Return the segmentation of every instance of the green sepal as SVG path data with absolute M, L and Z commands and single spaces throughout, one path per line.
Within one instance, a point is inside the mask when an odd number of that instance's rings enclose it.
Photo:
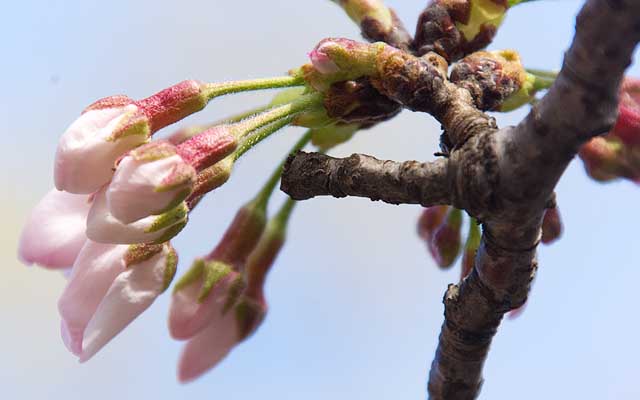
M 198 302 L 203 303 L 210 293 L 213 287 L 219 283 L 223 279 L 233 270 L 231 266 L 225 263 L 218 261 L 209 261 L 204 263 L 202 270 L 202 285 L 198 297 Z

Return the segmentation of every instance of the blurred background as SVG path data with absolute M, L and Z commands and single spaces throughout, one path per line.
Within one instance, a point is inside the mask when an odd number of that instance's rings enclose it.
M 357 29 L 338 7 L 326 0 L 306 1 L 285 0 L 129 1 L 26 0 L 5 3 L 0 33 L 2 92 L 0 96 L 0 130 L 4 151 L 0 161 L 2 228 L 0 232 L 0 385 L 5 399 L 164 399 L 185 398 L 272 399 L 422 399 L 443 316 L 442 296 L 448 284 L 458 280 L 459 267 L 445 272 L 438 270 L 415 233 L 418 206 L 392 206 L 361 199 L 316 198 L 297 207 L 286 246 L 270 276 L 267 291 L 271 309 L 263 326 L 213 371 L 192 384 L 180 385 L 175 379 L 175 365 L 182 344 L 169 338 L 166 323 L 169 295 L 165 295 L 91 361 L 81 366 L 61 343 L 56 302 L 66 282 L 60 273 L 22 266 L 15 258 L 19 231 L 31 208 L 52 186 L 52 162 L 58 137 L 88 104 L 101 97 L 122 92 L 139 99 L 186 78 L 215 81 L 280 75 L 306 61 L 306 55 L 320 39 L 329 36 L 359 37 Z M 557 190 L 566 230 L 561 242 L 539 249 L 540 268 L 527 309 L 520 318 L 503 322 L 487 362 L 481 399 L 601 398 L 636 399 L 640 396 L 637 303 L 640 188 L 624 181 L 601 185 L 586 178 L 581 161 L 573 161 Z M 231 182 L 207 197 L 195 212 L 186 230 L 174 242 L 181 256 L 180 272 L 214 245 L 239 206 L 251 197 L 302 130 L 290 129 L 265 142 L 238 164 Z M 582 1 L 539 1 L 512 9 L 491 48 L 516 48 L 529 68 L 557 69 L 574 31 L 574 18 Z M 388 159 L 430 159 L 437 146 L 440 126 L 430 117 L 405 111 L 400 117 L 360 134 L 332 154 L 341 156 L 360 151 Z M 213 101 L 207 109 L 180 125 L 211 121 L 259 104 L 272 94 L 268 93 L 234 96 Z M 424 0 L 388 0 L 412 31 Z M 516 123 L 527 110 L 497 116 L 501 126 Z M 640 65 L 635 64 L 629 73 L 640 77 Z

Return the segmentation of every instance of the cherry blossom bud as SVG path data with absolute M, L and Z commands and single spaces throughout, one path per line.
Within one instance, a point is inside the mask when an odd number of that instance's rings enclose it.
M 179 120 L 190 114 L 200 110 L 206 105 L 207 97 L 204 91 L 204 85 L 195 81 L 185 81 L 139 101 L 135 101 L 125 96 L 113 96 L 102 99 L 89 106 L 83 113 L 65 132 L 60 139 L 56 154 L 54 173 L 55 183 L 57 189 L 79 194 L 88 194 L 97 190 L 112 178 L 114 162 L 124 153 L 146 142 L 152 134 L 163 127 Z
M 418 221 L 417 230 L 419 237 L 428 243 L 430 243 L 437 228 L 441 225 L 445 218 L 450 207 L 445 205 L 433 206 L 424 209 Z
M 482 110 L 504 110 L 500 107 L 506 102 L 504 111 L 520 106 L 522 101 L 521 97 L 526 97 L 530 95 L 531 89 L 527 84 L 528 76 L 516 51 L 510 50 L 503 50 L 499 51 L 478 51 L 466 57 L 452 67 L 451 81 L 468 90 L 472 95 L 477 107 Z M 520 93 L 521 89 L 526 86 L 527 93 Z
M 595 137 L 581 147 L 579 155 L 583 162 L 588 175 L 594 179 L 600 181 L 606 181 L 614 179 L 620 176 L 620 163 L 622 151 L 622 144 L 617 140 L 609 140 L 603 137 Z
M 63 340 L 72 353 L 79 356 L 81 362 L 88 360 L 139 315 L 149 307 L 153 302 L 168 286 L 174 276 L 177 263 L 177 256 L 170 244 L 129 246 L 100 244 L 87 240 L 75 263 L 65 291 L 59 301 L 58 306 L 62 319 L 61 327 Z
M 452 16 L 456 22 L 456 26 L 468 42 L 473 42 L 484 36 L 488 36 L 492 38 L 495 32 L 502 22 L 509 6 L 508 0 L 468 0 L 464 9 L 460 8 L 459 13 L 454 11 Z M 456 3 L 462 3 L 458 0 L 440 0 L 441 3 L 450 4 L 452 9 L 456 8 Z
M 640 148 L 640 79 L 627 77 L 623 80 L 619 94 L 620 98 L 618 112 L 618 117 L 615 125 L 610 134 L 615 137 L 619 138 L 626 146 L 630 146 Z
M 98 243 L 125 244 L 148 243 L 162 243 L 171 239 L 183 229 L 187 222 L 189 210 L 184 202 L 172 209 L 160 215 L 146 217 L 131 223 L 126 224 L 117 219 L 110 213 L 107 201 L 105 187 L 95 194 L 95 199 L 87 218 L 87 228 L 86 233 L 88 238 Z
M 190 199 L 196 198 L 205 194 L 221 186 L 228 181 L 231 175 L 235 161 L 234 157 L 230 156 L 207 168 L 198 173 L 194 187 L 194 189 Z
M 196 177 L 196 170 L 178 155 L 174 146 L 164 141 L 157 141 L 142 146 L 132 151 L 119 162 L 113 178 L 106 191 L 106 195 L 109 212 L 117 219 L 124 223 L 130 223 L 150 215 L 157 215 L 172 209 L 181 203 L 191 193 Z
M 480 229 L 475 218 L 471 218 L 469 222 L 469 231 L 464 248 L 461 269 L 461 281 L 474 269 L 476 254 L 481 242 L 481 234 Z
M 462 214 L 461 210 L 452 207 L 449 211 L 445 220 L 437 229 L 434 234 L 429 248 L 434 259 L 438 266 L 442 268 L 448 268 L 452 266 L 457 257 L 460 252 L 461 242 L 461 236 Z
M 48 268 L 68 268 L 73 264 L 86 239 L 85 231 L 87 215 L 91 206 L 89 196 L 71 194 L 53 189 L 46 194 L 34 208 L 22 231 L 19 243 L 18 256 L 23 263 L 28 265 L 35 264 Z
M 559 239 L 562 234 L 562 230 L 563 230 L 561 218 L 558 207 L 550 208 L 546 210 L 543 218 L 542 227 L 542 236 L 541 241 L 545 244 L 550 244 L 554 242 Z
M 434 0 L 422 13 L 419 18 L 414 44 L 419 55 L 432 51 L 436 52 L 451 62 L 455 61 L 464 56 L 485 47 L 491 42 L 509 7 L 519 1 L 495 0 Z
M 362 76 L 371 75 L 376 72 L 376 63 L 378 54 L 388 46 L 383 43 L 368 44 L 342 38 L 329 38 L 321 41 L 309 54 L 312 65 L 303 67 L 302 72 L 306 81 L 317 90 L 324 92 L 335 82 L 355 79 Z
M 228 309 L 227 304 L 235 302 L 234 293 L 238 292 L 235 288 L 242 283 L 239 272 L 235 271 L 232 265 L 219 261 L 210 261 L 203 259 L 197 259 L 187 273 L 179 280 L 175 287 L 169 314 L 169 331 L 173 338 L 183 340 L 191 338 L 201 331 L 214 319 L 221 318 Z

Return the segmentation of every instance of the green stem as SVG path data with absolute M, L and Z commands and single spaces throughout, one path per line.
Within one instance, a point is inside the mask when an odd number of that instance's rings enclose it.
M 206 85 L 205 89 L 206 97 L 210 100 L 216 97 L 228 94 L 249 91 L 297 86 L 301 86 L 305 84 L 305 81 L 299 76 L 285 76 L 281 77 L 259 79 L 238 81 L 233 81 L 217 83 L 211 83 Z
M 272 134 L 290 124 L 296 116 L 290 115 L 265 126 L 259 129 L 252 131 L 252 135 L 244 139 L 232 155 L 234 162 L 249 150 Z
M 283 167 L 289 154 L 296 152 L 303 148 L 311 139 L 311 130 L 308 130 L 296 143 L 288 153 L 284 160 L 279 164 L 263 187 L 254 199 L 255 202 L 266 207 L 270 197 L 274 190 L 280 179 Z
M 298 97 L 289 103 L 279 106 L 240 122 L 234 125 L 233 128 L 236 134 L 241 138 L 255 130 L 278 120 L 306 110 L 321 103 L 322 98 L 322 94 L 318 93 L 310 93 L 312 94 L 303 95 Z
M 273 107 L 269 105 L 264 105 L 245 111 L 241 113 L 230 116 L 210 125 L 212 126 L 222 124 L 231 124 L 240 122 L 243 120 L 266 111 Z
M 537 93 L 537 91 L 547 89 L 551 87 L 555 81 L 555 78 L 550 78 L 538 76 L 535 76 L 535 80 L 533 84 L 533 88 Z
M 285 229 L 287 225 L 294 207 L 298 202 L 290 198 L 288 198 L 285 202 L 281 207 L 273 218 L 274 221 L 278 221 L 276 222 Z
M 531 74 L 537 77 L 544 78 L 554 79 L 558 77 L 558 72 L 554 71 L 541 70 L 537 69 L 533 69 L 527 68 L 526 71 Z

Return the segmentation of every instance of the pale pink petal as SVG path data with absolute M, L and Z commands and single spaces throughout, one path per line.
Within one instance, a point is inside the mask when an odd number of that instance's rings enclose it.
M 151 216 L 141 219 L 129 224 L 125 224 L 114 217 L 109 211 L 106 198 L 105 187 L 95 194 L 94 202 L 88 214 L 86 233 L 88 238 L 94 241 L 102 243 L 128 244 L 145 243 L 152 243 L 163 237 L 165 241 L 171 238 L 164 237 L 167 230 L 174 228 L 176 225 L 187 221 L 170 220 L 171 224 L 158 229 L 152 229 L 157 220 L 158 216 Z
M 133 156 L 124 157 L 119 164 L 106 193 L 109 211 L 117 219 L 125 223 L 130 223 L 145 217 L 166 211 L 169 206 L 178 204 L 188 195 L 190 186 L 196 174 L 195 169 L 184 162 L 178 154 L 149 162 L 136 160 Z M 172 180 L 181 180 L 180 184 L 171 184 Z M 167 186 L 172 186 L 164 189 Z
M 73 122 L 60 138 L 56 153 L 54 172 L 55 187 L 60 190 L 80 194 L 90 194 L 109 181 L 113 173 L 113 167 L 116 160 L 123 154 L 148 140 L 147 134 L 127 134 L 115 138 L 111 136 L 125 125 L 140 112 L 137 106 L 130 104 L 126 106 L 109 108 L 93 109 L 86 112 Z
M 323 41 L 317 47 L 308 54 L 311 62 L 317 71 L 323 74 L 328 74 L 335 73 L 339 71 L 339 67 L 335 63 L 324 51 L 323 46 L 326 45 Z
M 63 339 L 70 350 L 76 354 L 81 347 L 82 339 L 85 329 L 116 277 L 125 270 L 124 256 L 129 246 L 124 245 L 112 245 L 102 244 L 87 240 L 76 260 L 68 283 L 58 303 L 58 308 L 64 324 L 63 333 Z
M 178 378 L 180 382 L 185 383 L 194 380 L 218 364 L 231 350 L 239 341 L 239 336 L 234 311 L 233 309 L 225 314 L 224 318 L 214 320 L 193 338 L 188 341 L 185 346 L 181 355 L 178 365 Z
M 86 239 L 85 230 L 87 215 L 91 205 L 88 196 L 71 194 L 53 189 L 45 195 L 32 211 L 30 216 L 22 231 L 18 247 L 18 257 L 26 265 L 36 264 L 48 268 L 64 268 L 72 266 Z
M 84 362 L 89 359 L 151 305 L 154 300 L 165 290 L 165 273 L 170 263 L 175 263 L 175 253 L 169 245 L 165 245 L 161 251 L 147 260 L 135 265 L 131 265 L 115 279 L 109 290 L 95 312 L 84 331 L 84 338 L 82 342 L 82 352 L 80 356 L 80 362 Z M 169 257 L 171 252 L 174 257 Z
M 201 282 L 197 281 L 175 292 L 172 297 L 169 315 L 169 330 L 172 337 L 181 340 L 188 339 L 196 335 L 212 322 L 219 323 L 223 317 L 223 310 L 228 298 L 229 288 L 232 283 L 239 275 L 235 272 L 231 272 L 214 286 L 209 294 L 203 302 L 198 302 L 198 298 L 201 286 Z

